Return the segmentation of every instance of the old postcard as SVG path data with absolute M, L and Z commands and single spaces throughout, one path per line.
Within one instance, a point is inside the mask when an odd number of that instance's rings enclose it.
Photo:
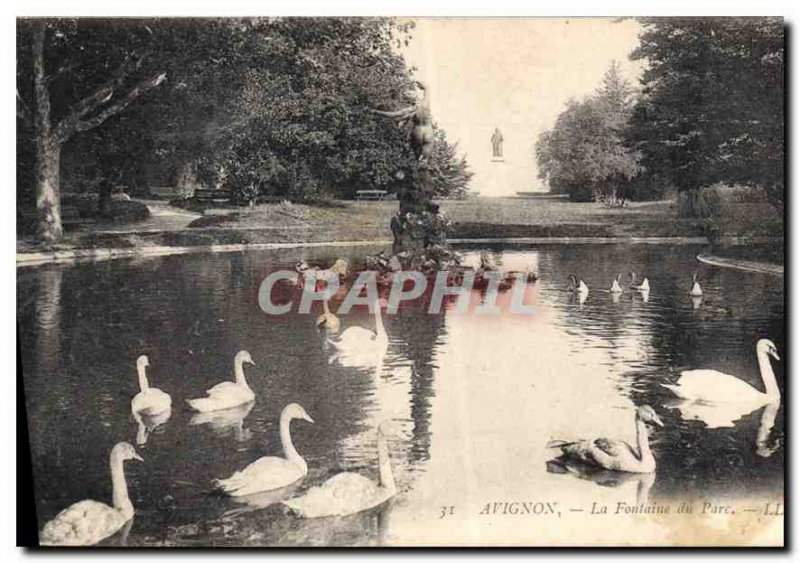
M 446 546 L 784 546 L 786 300 L 784 282 L 784 23 L 781 17 L 670 18 L 335 18 L 329 17 L 139 18 L 21 18 L 17 20 L 17 327 L 32 478 L 18 483 L 18 497 L 35 509 L 39 546 L 217 547 Z

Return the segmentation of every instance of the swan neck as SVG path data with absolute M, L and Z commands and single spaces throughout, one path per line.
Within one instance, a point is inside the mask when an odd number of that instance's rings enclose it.
M 330 310 L 329 306 L 328 301 L 326 298 L 324 301 L 323 299 L 323 310 L 325 314 L 326 315 L 330 315 Z
M 290 433 L 291 416 L 285 414 L 281 416 L 280 423 L 280 437 L 285 457 L 289 461 L 304 468 L 306 467 L 306 463 L 296 450 L 293 444 Z
M 149 384 L 146 375 L 145 365 L 138 364 L 137 367 L 138 377 L 140 389 L 141 392 L 146 392 L 149 388 Z
M 378 453 L 379 475 L 380 485 L 393 493 L 396 491 L 396 485 L 395 483 L 386 439 L 382 432 L 379 431 L 377 443 Z
M 236 358 L 235 363 L 235 380 L 237 384 L 247 387 L 248 386 L 245 377 L 243 366 L 243 360 L 239 358 Z
M 374 311 L 376 327 L 376 334 L 378 338 L 382 340 L 387 339 L 387 335 L 383 324 L 381 311 L 380 304 L 376 302 L 374 305 Z
M 129 518 L 133 515 L 134 511 L 133 506 L 129 498 L 126 480 L 124 475 L 123 460 L 112 452 L 110 463 L 113 497 L 113 507 Z
M 641 418 L 637 417 L 636 421 L 637 443 L 641 460 L 642 462 L 653 459 L 653 456 L 650 448 L 649 439 L 646 423 Z
M 778 400 L 780 397 L 780 393 L 768 353 L 761 350 L 758 354 L 758 361 L 761 375 L 765 388 L 765 394 L 772 400 Z

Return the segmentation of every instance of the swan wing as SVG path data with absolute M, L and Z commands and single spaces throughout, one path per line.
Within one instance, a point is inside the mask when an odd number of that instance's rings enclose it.
M 277 457 L 262 457 L 236 473 L 227 479 L 218 480 L 217 484 L 223 491 L 232 496 L 243 496 L 285 487 L 304 477 L 306 473 L 304 468 L 283 458 Z
M 388 490 L 380 486 L 369 478 L 357 473 L 343 472 L 332 477 L 321 485 L 308 489 L 305 494 L 282 502 L 295 514 L 304 518 L 313 518 L 331 516 L 342 516 L 355 513 L 372 508 L 386 501 L 391 495 Z
M 139 393 L 132 399 L 132 410 L 140 414 L 148 416 L 155 416 L 165 411 L 171 407 L 171 396 L 157 388 L 150 388 L 147 390 Z
M 696 420 L 702 422 L 707 427 L 711 429 L 729 427 L 734 427 L 736 421 L 753 411 L 757 406 L 752 404 L 730 403 L 711 403 L 692 401 L 682 401 L 677 405 L 682 419 L 687 421 Z
M 619 440 L 612 440 L 604 438 L 599 438 L 592 440 L 581 440 L 573 442 L 551 442 L 553 446 L 559 448 L 566 459 L 613 470 L 619 470 L 630 461 L 638 459 L 632 449 L 626 442 Z
M 376 337 L 376 333 L 368 329 L 361 327 L 349 327 L 341 333 L 340 337 L 336 340 L 328 340 L 335 348 L 339 349 L 348 348 L 359 345 L 360 343 L 374 340 Z
M 247 387 L 233 382 L 227 381 L 218 384 L 208 390 L 205 398 L 187 400 L 187 403 L 194 409 L 201 412 L 228 409 L 254 400 L 254 393 Z
M 121 512 L 106 504 L 92 500 L 85 500 L 74 504 L 63 510 L 52 520 L 46 524 L 40 534 L 40 541 L 41 545 L 66 546 L 76 546 L 93 545 L 117 532 L 124 525 L 127 520 Z
M 747 383 L 737 377 L 714 370 L 706 369 L 692 370 L 682 372 L 677 384 L 676 394 L 682 398 L 712 402 L 746 402 L 757 398 L 763 394 Z

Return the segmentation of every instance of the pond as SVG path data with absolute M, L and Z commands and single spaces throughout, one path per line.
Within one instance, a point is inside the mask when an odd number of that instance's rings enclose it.
M 410 306 L 384 318 L 390 346 L 380 365 L 363 370 L 329 363 L 330 350 L 310 315 L 269 316 L 258 308 L 258 286 L 270 271 L 292 267 L 301 258 L 325 265 L 341 255 L 353 263 L 379 248 L 339 248 L 174 256 L 150 259 L 18 269 L 18 320 L 39 527 L 71 503 L 88 498 L 111 502 L 108 451 L 118 441 L 136 442 L 138 427 L 130 412 L 130 399 L 138 390 L 135 362 L 140 353 L 149 355 L 149 382 L 173 396 L 172 416 L 136 446 L 145 463 L 127 462 L 126 474 L 136 514 L 128 530 L 109 541 L 135 546 L 501 545 L 666 544 L 688 537 L 682 525 L 666 517 L 619 516 L 600 525 L 591 516 L 592 505 L 713 501 L 755 507 L 784 498 L 784 409 L 759 409 L 725 425 L 704 422 L 698 414 L 681 408 L 661 383 L 674 383 L 682 369 L 711 368 L 735 375 L 762 389 L 754 345 L 761 336 L 771 338 L 785 357 L 783 278 L 704 266 L 694 258 L 705 248 L 691 245 L 586 245 L 489 247 L 502 267 L 518 271 L 533 264 L 540 278 L 527 289 L 535 314 L 474 315 L 457 313 L 451 305 L 434 315 Z M 298 492 L 346 469 L 377 478 L 375 426 L 390 419 L 389 448 L 399 492 L 393 501 L 377 509 L 341 519 L 303 520 L 289 516 L 280 505 L 235 501 L 213 493 L 212 479 L 227 477 L 262 455 L 281 455 L 277 417 L 291 401 L 303 405 L 316 423 L 293 422 L 291 437 L 310 469 Z M 596 481 L 548 470 L 549 439 L 605 436 L 635 441 L 635 406 L 651 404 L 665 425 L 651 430 L 651 445 L 659 467 L 654 475 Z M 232 376 L 234 354 L 247 349 L 257 365 L 245 369 L 257 399 L 251 410 L 218 424 L 195 420 L 183 401 Z M 615 274 L 633 270 L 648 277 L 652 288 L 646 301 L 638 292 L 624 292 L 618 299 L 605 291 Z M 563 290 L 569 273 L 581 275 L 592 288 L 585 302 Z M 710 530 L 719 538 L 742 541 L 738 531 L 715 528 L 713 521 L 697 520 L 697 542 Z M 372 315 L 357 306 L 341 323 L 373 328 Z M 695 270 L 704 288 L 704 299 L 694 303 L 687 293 Z M 554 514 L 513 514 L 512 503 L 527 503 Z M 784 389 L 783 362 L 772 362 L 780 389 Z M 478 248 L 464 250 L 469 261 L 477 262 Z

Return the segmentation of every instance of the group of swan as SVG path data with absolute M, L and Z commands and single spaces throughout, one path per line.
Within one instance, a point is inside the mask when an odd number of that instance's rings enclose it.
M 567 291 L 575 293 L 584 300 L 589 293 L 589 288 L 582 278 L 580 278 L 573 274 L 569 274 L 568 279 Z M 628 290 L 637 291 L 646 299 L 649 295 L 650 287 L 649 279 L 645 277 L 640 283 L 637 283 L 637 274 L 633 271 L 629 273 L 631 280 L 627 287 Z M 693 273 L 692 282 L 689 294 L 692 298 L 697 298 L 702 297 L 703 292 L 699 282 L 697 273 Z M 625 289 L 620 282 L 621 275 L 617 274 L 612 281 L 610 288 L 607 291 L 613 295 L 617 296 L 623 293 Z
M 676 384 L 661 384 L 688 405 L 701 405 L 711 421 L 727 418 L 732 410 L 740 417 L 766 405 L 764 430 L 760 429 L 756 442 L 758 455 L 767 456 L 771 454 L 764 435 L 772 427 L 780 400 L 780 393 L 769 357 L 780 360 L 775 344 L 767 339 L 760 339 L 756 347 L 758 362 L 765 390 L 761 392 L 735 376 L 708 369 L 684 371 Z M 656 470 L 656 462 L 649 445 L 647 422 L 663 427 L 663 423 L 649 404 L 637 408 L 635 421 L 637 439 L 635 447 L 623 441 L 604 438 L 586 439 L 571 441 L 553 440 L 548 443 L 548 447 L 560 450 L 564 464 L 575 463 L 600 469 L 633 473 L 649 473 Z M 729 425 L 708 423 L 709 428 Z
M 112 448 L 110 458 L 113 498 L 113 506 L 92 500 L 80 501 L 63 510 L 43 526 L 39 539 L 42 545 L 59 546 L 93 545 L 115 534 L 129 522 L 135 513 L 128 495 L 123 462 L 132 459 L 143 461 L 131 444 L 122 441 Z M 396 493 L 383 427 L 378 427 L 378 457 L 380 480 L 378 484 L 358 474 L 343 472 L 298 497 L 283 502 L 298 517 L 311 518 L 360 512 L 381 504 Z M 256 460 L 226 479 L 214 481 L 219 490 L 232 497 L 242 497 L 279 490 L 297 483 L 308 474 L 307 464 L 294 446 L 290 434 L 290 421 L 297 419 L 314 422 L 301 405 L 293 403 L 286 406 L 280 415 L 279 428 L 284 457 L 267 456 Z M 210 421 L 231 411 L 245 408 L 245 416 L 254 403 L 255 395 L 246 380 L 243 367 L 245 363 L 255 365 L 248 351 L 239 351 L 234 360 L 235 381 L 222 382 L 209 389 L 206 397 L 187 400 L 189 406 Z M 136 361 L 140 390 L 131 401 L 132 414 L 140 426 L 137 441 L 144 443 L 144 419 L 167 420 L 171 407 L 171 396 L 149 384 L 145 369 L 150 365 L 147 356 L 142 355 Z M 369 331 L 354 327 L 342 334 L 346 342 L 361 342 Z M 273 501 L 283 500 L 279 495 Z

